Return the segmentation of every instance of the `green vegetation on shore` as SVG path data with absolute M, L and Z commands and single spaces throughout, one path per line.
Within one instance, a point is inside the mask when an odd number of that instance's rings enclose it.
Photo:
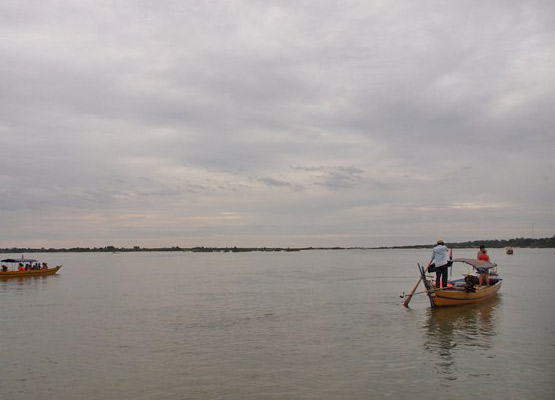
M 176 246 L 170 247 L 147 248 L 136 246 L 130 248 L 110 246 L 102 247 L 44 248 L 31 248 L 17 247 L 0 249 L 0 253 L 40 253 L 79 252 L 110 252 L 114 253 L 121 252 L 191 252 L 250 252 L 254 251 L 265 252 L 271 252 L 282 251 L 286 252 L 308 250 L 337 250 L 360 249 L 406 249 L 429 248 L 434 244 L 427 244 L 423 245 L 400 246 L 376 247 L 304 247 L 300 248 L 260 247 L 195 247 L 189 248 Z M 454 248 L 477 248 L 482 244 L 489 248 L 503 248 L 507 247 L 526 248 L 555 248 L 555 234 L 553 237 L 536 239 L 530 238 L 519 238 L 507 240 L 479 240 L 455 243 L 447 243 L 448 246 Z
M 478 240 L 454 243 L 446 242 L 446 245 L 452 248 L 476 248 L 483 244 L 488 248 L 504 248 L 508 247 L 523 248 L 555 248 L 555 234 L 553 237 L 536 239 L 530 238 L 518 238 L 506 240 Z M 429 248 L 435 244 L 428 244 L 426 245 L 398 246 L 388 247 L 381 247 L 384 248 Z

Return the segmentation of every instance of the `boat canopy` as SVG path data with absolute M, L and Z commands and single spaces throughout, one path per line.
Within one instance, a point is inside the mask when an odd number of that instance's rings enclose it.
M 498 265 L 495 263 L 493 263 L 486 261 L 476 259 L 466 258 L 456 258 L 451 261 L 456 262 L 462 262 L 470 265 L 480 273 L 486 273 L 492 268 L 496 267 Z
M 38 261 L 34 259 L 26 259 L 22 258 L 20 259 L 5 259 L 0 261 L 3 263 L 34 263 Z

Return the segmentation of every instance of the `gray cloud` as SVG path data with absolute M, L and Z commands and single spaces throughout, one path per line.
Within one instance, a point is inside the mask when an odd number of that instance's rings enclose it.
M 13 228 L 0 237 L 8 245 L 38 245 L 137 244 L 314 245 L 374 245 L 424 242 L 440 235 L 458 240 L 522 236 L 533 223 L 536 235 L 553 235 L 553 133 L 555 10 L 550 2 L 467 1 L 382 4 L 377 1 L 294 1 L 80 2 L 5 2 L 0 5 L 0 52 L 0 181 L 4 194 L 0 200 L 0 217 Z

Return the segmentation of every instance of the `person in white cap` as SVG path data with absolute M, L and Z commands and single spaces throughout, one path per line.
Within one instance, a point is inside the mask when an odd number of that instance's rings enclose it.
M 436 288 L 447 287 L 448 273 L 448 266 L 450 255 L 449 248 L 447 247 L 442 239 L 439 239 L 436 246 L 433 248 L 432 255 L 431 259 L 428 265 L 428 269 L 433 262 L 435 264 L 436 280 Z

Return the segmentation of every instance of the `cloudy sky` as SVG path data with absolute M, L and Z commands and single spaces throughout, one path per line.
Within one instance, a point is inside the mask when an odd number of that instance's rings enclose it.
M 249 0 L 26 1 L 0 0 L 0 247 L 129 246 L 371 246 L 434 243 L 439 236 L 448 241 L 554 236 L 555 232 L 555 2 L 548 0 L 387 1 L 383 0 Z

